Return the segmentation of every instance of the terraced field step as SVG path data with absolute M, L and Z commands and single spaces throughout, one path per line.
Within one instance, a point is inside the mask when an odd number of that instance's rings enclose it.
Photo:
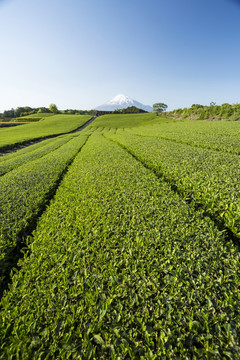
M 45 140 L 39 143 L 39 142 L 35 144 L 24 148 L 24 149 L 8 154 L 8 156 L 0 157 L 0 176 L 1 176 L 8 172 L 21 166 L 30 161 L 32 161 L 40 158 L 62 146 L 73 138 L 73 135 L 67 135 L 63 136 L 57 136 L 56 138 Z
M 128 133 L 145 136 L 157 137 L 175 141 L 179 143 L 192 145 L 193 146 L 236 154 L 240 154 L 240 144 L 239 140 L 240 132 L 240 123 L 232 121 L 193 121 L 166 119 L 159 118 L 158 122 L 146 124 L 137 128 L 124 128 Z
M 96 117 L 85 115 L 55 115 L 35 123 L 26 125 L 19 128 L 11 129 L 1 129 L 0 152 L 0 156 L 7 154 L 11 151 L 15 151 L 23 148 L 23 147 L 32 145 L 37 142 L 38 142 L 58 136 L 67 134 L 83 130 L 83 129 L 94 121 Z
M 196 202 L 193 194 L 187 193 L 182 190 L 184 189 L 179 188 L 176 183 L 173 182 L 171 178 L 167 177 L 164 173 L 157 170 L 151 166 L 127 147 L 120 142 L 111 138 L 109 138 L 106 133 L 104 136 L 117 144 L 130 154 L 135 159 L 141 163 L 145 168 L 153 172 L 156 176 L 164 181 L 170 186 L 171 190 L 177 193 L 187 203 L 191 205 L 191 207 L 197 211 L 201 211 L 203 217 L 207 217 L 211 219 L 220 232 L 223 232 L 225 237 L 226 241 L 231 241 L 240 251 L 240 237 L 233 233 L 233 231 L 228 227 L 226 225 L 220 215 L 221 214 L 210 212 L 207 208 L 203 203 Z
M 1 295 L 9 282 L 10 270 L 17 265 L 18 259 L 22 256 L 21 249 L 26 246 L 26 240 L 35 228 L 38 219 L 45 210 L 51 200 L 54 196 L 59 185 L 76 155 L 77 155 L 86 142 L 89 136 L 78 135 L 74 137 L 59 148 L 47 154 L 41 158 L 27 163 L 1 177 L 0 182 L 0 279 L 0 293 Z
M 207 144 L 207 142 L 206 142 L 203 144 L 194 142 L 190 140 L 185 140 L 176 139 L 169 137 L 158 135 L 145 135 L 141 134 L 141 135 L 136 133 L 135 135 L 142 137 L 146 137 L 151 138 L 161 139 L 177 143 L 193 147 L 215 151 L 225 153 L 230 153 L 239 155 L 240 153 L 240 149 L 237 149 L 237 151 L 235 146 L 234 148 L 223 146 L 224 147 L 219 147 L 219 145 L 215 145 L 215 146 Z
M 179 144 L 162 139 L 141 137 L 118 130 L 117 135 L 109 132 L 105 135 L 118 142 L 125 147 L 141 161 L 155 172 L 164 177 L 186 198 L 188 198 L 195 202 L 196 206 L 203 207 L 207 213 L 227 230 L 235 240 L 240 237 L 240 214 L 239 181 L 240 176 L 239 157 L 237 154 L 223 154 L 216 151 L 191 147 L 187 145 Z

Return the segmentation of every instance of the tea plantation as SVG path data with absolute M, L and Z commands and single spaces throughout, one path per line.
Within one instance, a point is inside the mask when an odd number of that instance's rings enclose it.
M 91 119 L 91 116 L 87 115 L 52 115 L 54 116 L 49 116 L 40 120 L 30 124 L 26 124 L 12 128 L 5 128 L 1 129 L 0 142 L 0 153 L 3 149 L 12 148 L 17 144 L 22 144 L 28 141 L 36 139 L 40 139 L 54 135 L 63 134 L 68 133 L 84 125 L 87 121 Z
M 157 117 L 153 114 L 123 115 L 102 115 L 81 132 L 58 136 L 0 157 L 0 272 L 1 300 L 0 315 L 0 359 L 202 359 L 240 359 L 240 265 L 239 242 L 240 237 L 239 154 L 240 123 L 228 121 L 188 121 Z M 7 139 L 9 145 L 16 141 L 14 136 Z M 67 132 L 76 126 L 69 123 Z M 4 130 L 0 130 L 0 137 L 4 138 Z

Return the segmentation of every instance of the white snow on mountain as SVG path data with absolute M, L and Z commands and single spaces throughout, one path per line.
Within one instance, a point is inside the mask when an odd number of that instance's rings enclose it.
M 153 110 L 151 106 L 145 105 L 122 94 L 119 94 L 109 101 L 95 108 L 97 110 L 108 111 L 112 111 L 120 109 L 123 109 L 132 106 L 142 109 L 149 112 L 152 112 Z

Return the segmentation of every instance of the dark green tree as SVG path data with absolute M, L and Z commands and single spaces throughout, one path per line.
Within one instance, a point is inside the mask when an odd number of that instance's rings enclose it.
M 58 109 L 56 105 L 57 104 L 50 104 L 49 106 L 49 110 L 54 113 L 58 113 Z
M 168 106 L 169 105 L 167 105 L 163 103 L 157 103 L 153 104 L 153 111 L 157 113 L 159 116 L 163 111 L 167 111 L 166 110 Z
M 13 108 L 10 110 L 5 110 L 3 113 L 3 118 L 14 118 L 15 116 L 15 110 Z

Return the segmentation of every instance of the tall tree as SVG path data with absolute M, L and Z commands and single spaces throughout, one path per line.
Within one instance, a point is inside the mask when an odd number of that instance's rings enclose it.
M 50 104 L 49 106 L 49 110 L 54 113 L 58 113 L 58 109 L 56 105 L 57 104 Z
M 153 110 L 155 113 L 156 111 L 159 116 L 163 111 L 165 111 L 167 108 L 169 106 L 163 103 L 157 103 L 153 104 Z

